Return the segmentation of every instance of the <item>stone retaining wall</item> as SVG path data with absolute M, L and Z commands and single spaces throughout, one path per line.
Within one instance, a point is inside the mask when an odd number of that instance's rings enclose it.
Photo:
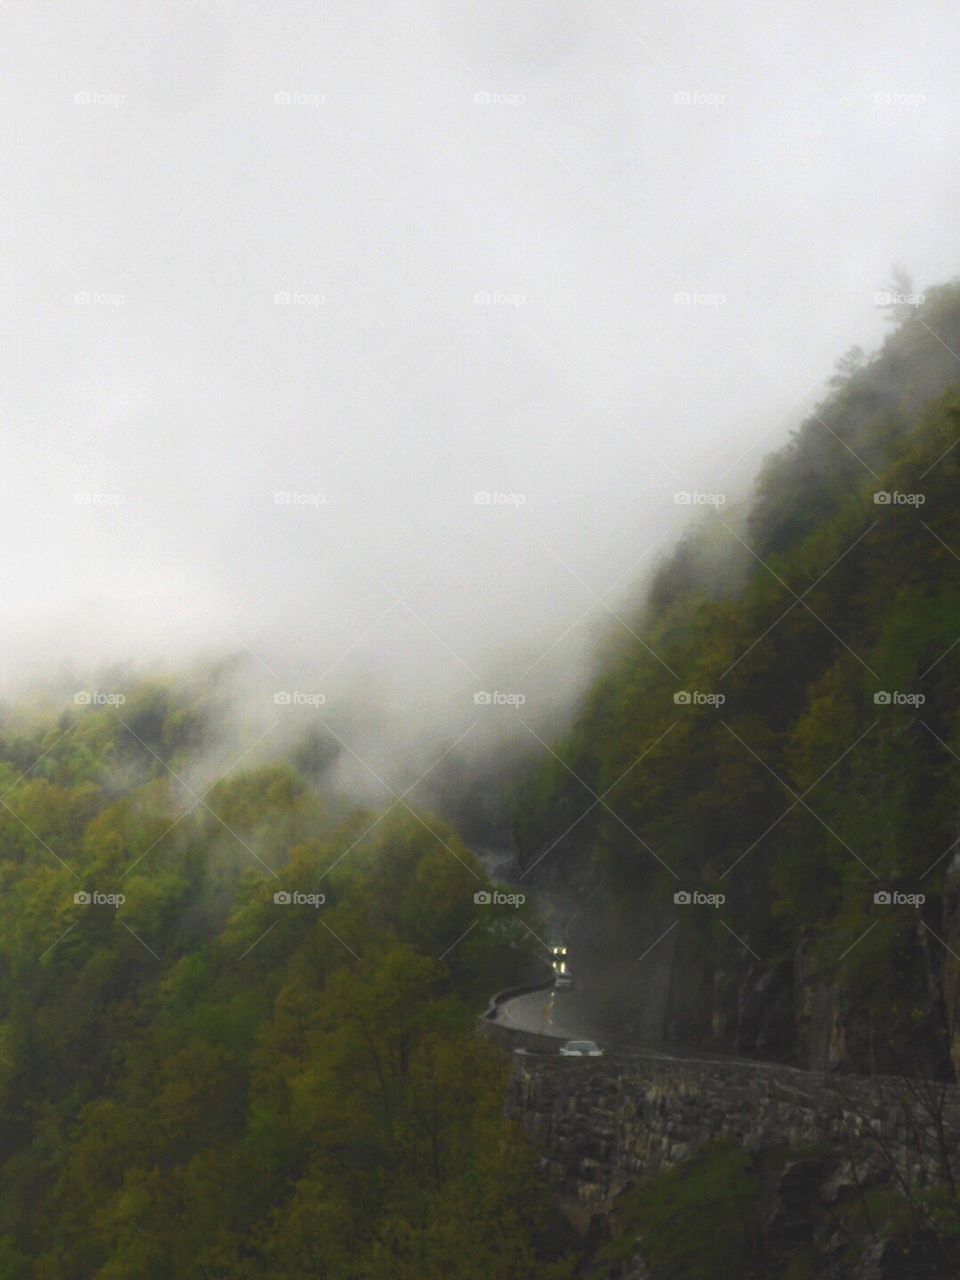
M 542 1153 L 545 1168 L 557 1193 L 603 1211 L 628 1184 L 671 1167 L 714 1138 L 728 1136 L 750 1148 L 788 1146 L 797 1151 L 824 1145 L 874 1167 L 891 1162 L 912 1184 L 921 1186 L 937 1179 L 941 1161 L 935 1123 L 908 1083 L 891 1078 L 834 1077 L 771 1064 L 643 1056 L 611 1055 L 601 1060 L 566 1059 L 553 1054 L 514 1054 L 507 1107 Z M 955 1161 L 960 1143 L 960 1089 L 949 1086 L 942 1111 L 948 1151 Z

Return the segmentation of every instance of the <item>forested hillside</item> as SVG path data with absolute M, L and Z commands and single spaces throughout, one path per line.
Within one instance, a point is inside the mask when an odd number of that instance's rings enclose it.
M 748 520 L 736 520 L 721 508 L 696 526 L 660 571 L 634 622 L 637 629 L 589 692 L 574 726 L 514 796 L 515 828 L 522 859 L 539 874 L 602 874 L 604 911 L 617 918 L 623 947 L 637 955 L 636 921 L 653 906 L 675 925 L 674 985 L 665 1030 L 674 1036 L 861 1070 L 922 1064 L 949 1075 L 960 1058 L 955 1026 L 958 975 L 954 844 L 960 816 L 960 449 L 960 286 L 949 284 L 904 316 L 873 360 L 854 350 L 841 362 L 828 397 L 762 470 Z M 673 907 L 677 890 L 725 894 L 723 908 Z M 876 893 L 924 895 L 922 904 L 875 901 Z
M 278 766 L 233 773 L 199 800 L 176 780 L 203 739 L 208 710 L 200 692 L 152 684 L 132 691 L 125 705 L 81 708 L 58 719 L 7 712 L 0 738 L 0 1159 L 0 1274 L 6 1280 L 145 1280 L 334 1277 L 539 1277 L 568 1273 L 554 1262 L 570 1238 L 538 1182 L 528 1146 L 502 1117 L 504 1063 L 474 1033 L 476 1012 L 525 964 L 527 933 L 514 910 L 475 906 L 473 895 L 486 881 L 469 853 L 431 818 L 352 814 L 336 820 L 293 768 Z
M 484 871 L 448 827 L 399 805 L 388 815 L 353 810 L 323 790 L 324 757 L 309 745 L 287 763 L 231 770 L 213 786 L 197 781 L 228 714 L 218 681 L 142 682 L 115 705 L 7 706 L 0 717 L 0 1174 L 0 1275 L 5 1280 L 173 1280 L 426 1279 L 451 1275 L 501 1280 L 572 1275 L 575 1251 L 523 1138 L 502 1116 L 506 1065 L 473 1031 L 489 993 L 518 979 L 538 950 L 518 911 L 475 904 Z M 588 907 L 612 945 L 636 963 L 639 920 L 661 919 L 674 955 L 666 1037 L 848 1069 L 954 1072 L 960 1059 L 960 876 L 957 871 L 960 673 L 960 286 L 944 286 L 904 317 L 874 359 L 848 352 L 826 400 L 762 470 L 750 513 L 715 510 L 689 531 L 634 612 L 635 640 L 621 642 L 563 741 L 527 772 L 512 801 L 520 858 L 534 873 L 599 886 Z M 674 902 L 678 891 L 724 895 L 721 908 Z M 646 998 L 641 969 L 638 976 L 622 1003 Z

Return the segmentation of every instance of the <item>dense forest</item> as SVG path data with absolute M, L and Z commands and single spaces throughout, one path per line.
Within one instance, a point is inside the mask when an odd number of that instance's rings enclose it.
M 602 907 L 629 940 L 642 905 L 671 905 L 676 890 L 724 893 L 724 912 L 677 911 L 677 947 L 708 992 L 721 972 L 749 971 L 767 984 L 767 1050 L 772 1019 L 791 1024 L 774 1046 L 779 1055 L 803 1059 L 804 988 L 831 992 L 837 1057 L 857 1070 L 891 1069 L 919 1051 L 925 1068 L 950 1076 L 960 1059 L 955 1030 L 957 980 L 954 857 L 960 814 L 960 646 L 960 284 L 931 290 L 922 306 L 897 308 L 894 329 L 873 359 L 854 348 L 839 364 L 827 397 L 762 469 L 752 505 L 713 510 L 694 526 L 659 571 L 627 637 L 588 693 L 575 724 L 514 795 L 514 826 L 523 861 L 540 875 L 593 868 L 605 887 Z M 671 1011 L 674 1032 L 709 1039 L 712 1015 L 709 992 L 699 1008 Z M 753 1052 L 761 1045 L 733 1031 L 732 1047 Z
M 427 813 L 367 813 L 326 792 L 323 751 L 309 743 L 274 765 L 231 769 L 212 786 L 197 769 L 224 728 L 223 688 L 214 677 L 136 683 L 119 703 L 7 705 L 0 715 L 0 1161 L 0 1275 L 5 1280 L 179 1280 L 502 1278 L 573 1276 L 584 1250 L 551 1200 L 529 1143 L 502 1114 L 508 1062 L 474 1033 L 487 996 L 531 969 L 538 948 L 520 910 L 476 906 L 487 875 L 452 828 Z M 947 285 L 895 316 L 896 328 L 873 359 L 854 348 L 839 364 L 827 398 L 762 469 L 751 504 L 714 509 L 694 525 L 661 567 L 564 738 L 526 768 L 510 799 L 520 863 L 541 876 L 600 883 L 590 908 L 613 939 L 632 940 L 641 909 L 670 910 L 678 890 L 724 894 L 724 912 L 676 910 L 679 966 L 700 974 L 669 1012 L 675 1038 L 709 1041 L 718 972 L 745 972 L 767 996 L 765 1017 L 788 1029 L 768 1051 L 803 1060 L 802 1010 L 810 989 L 830 990 L 846 1068 L 956 1072 L 960 882 L 957 878 L 960 656 L 960 285 Z M 715 1275 L 707 1229 L 672 1231 L 679 1213 L 722 1224 L 760 1193 L 731 1152 L 634 1191 L 624 1210 L 627 1230 L 600 1261 L 614 1275 L 641 1235 L 671 1275 Z M 735 1027 L 729 1047 L 762 1052 Z M 727 1250 L 752 1259 L 749 1232 Z
M 569 1235 L 534 1172 L 534 1154 L 502 1117 L 505 1064 L 474 1032 L 476 1014 L 492 991 L 522 970 L 529 934 L 512 908 L 476 907 L 473 894 L 486 883 L 482 870 L 453 834 L 425 815 L 381 821 L 358 811 L 335 816 L 290 765 L 236 771 L 209 790 L 180 781 L 215 712 L 198 689 L 151 683 L 134 688 L 122 706 L 85 706 L 58 717 L 7 709 L 0 739 L 0 1042 L 1 1274 L 5 1280 L 173 1280 L 178 1277 L 379 1278 L 562 1276 Z

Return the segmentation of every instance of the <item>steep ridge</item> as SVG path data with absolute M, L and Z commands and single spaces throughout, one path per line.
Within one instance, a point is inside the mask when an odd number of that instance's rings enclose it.
M 595 939 L 610 959 L 612 1021 L 657 1038 L 815 1067 L 930 1074 L 954 1080 L 959 1059 L 960 936 L 958 840 L 960 595 L 960 449 L 960 286 L 950 283 L 931 292 L 899 325 L 871 361 L 854 351 L 842 360 L 828 397 L 762 470 L 750 511 L 716 508 L 700 521 L 661 568 L 633 623 L 639 637 L 619 644 L 569 732 L 524 780 L 513 797 L 514 832 L 524 876 L 590 895 Z

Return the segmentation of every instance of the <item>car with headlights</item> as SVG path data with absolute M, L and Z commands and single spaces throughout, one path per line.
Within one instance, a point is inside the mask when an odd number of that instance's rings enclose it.
M 596 1043 L 591 1040 L 572 1040 L 565 1043 L 560 1050 L 561 1056 L 580 1057 L 598 1057 L 603 1056 L 603 1052 Z

